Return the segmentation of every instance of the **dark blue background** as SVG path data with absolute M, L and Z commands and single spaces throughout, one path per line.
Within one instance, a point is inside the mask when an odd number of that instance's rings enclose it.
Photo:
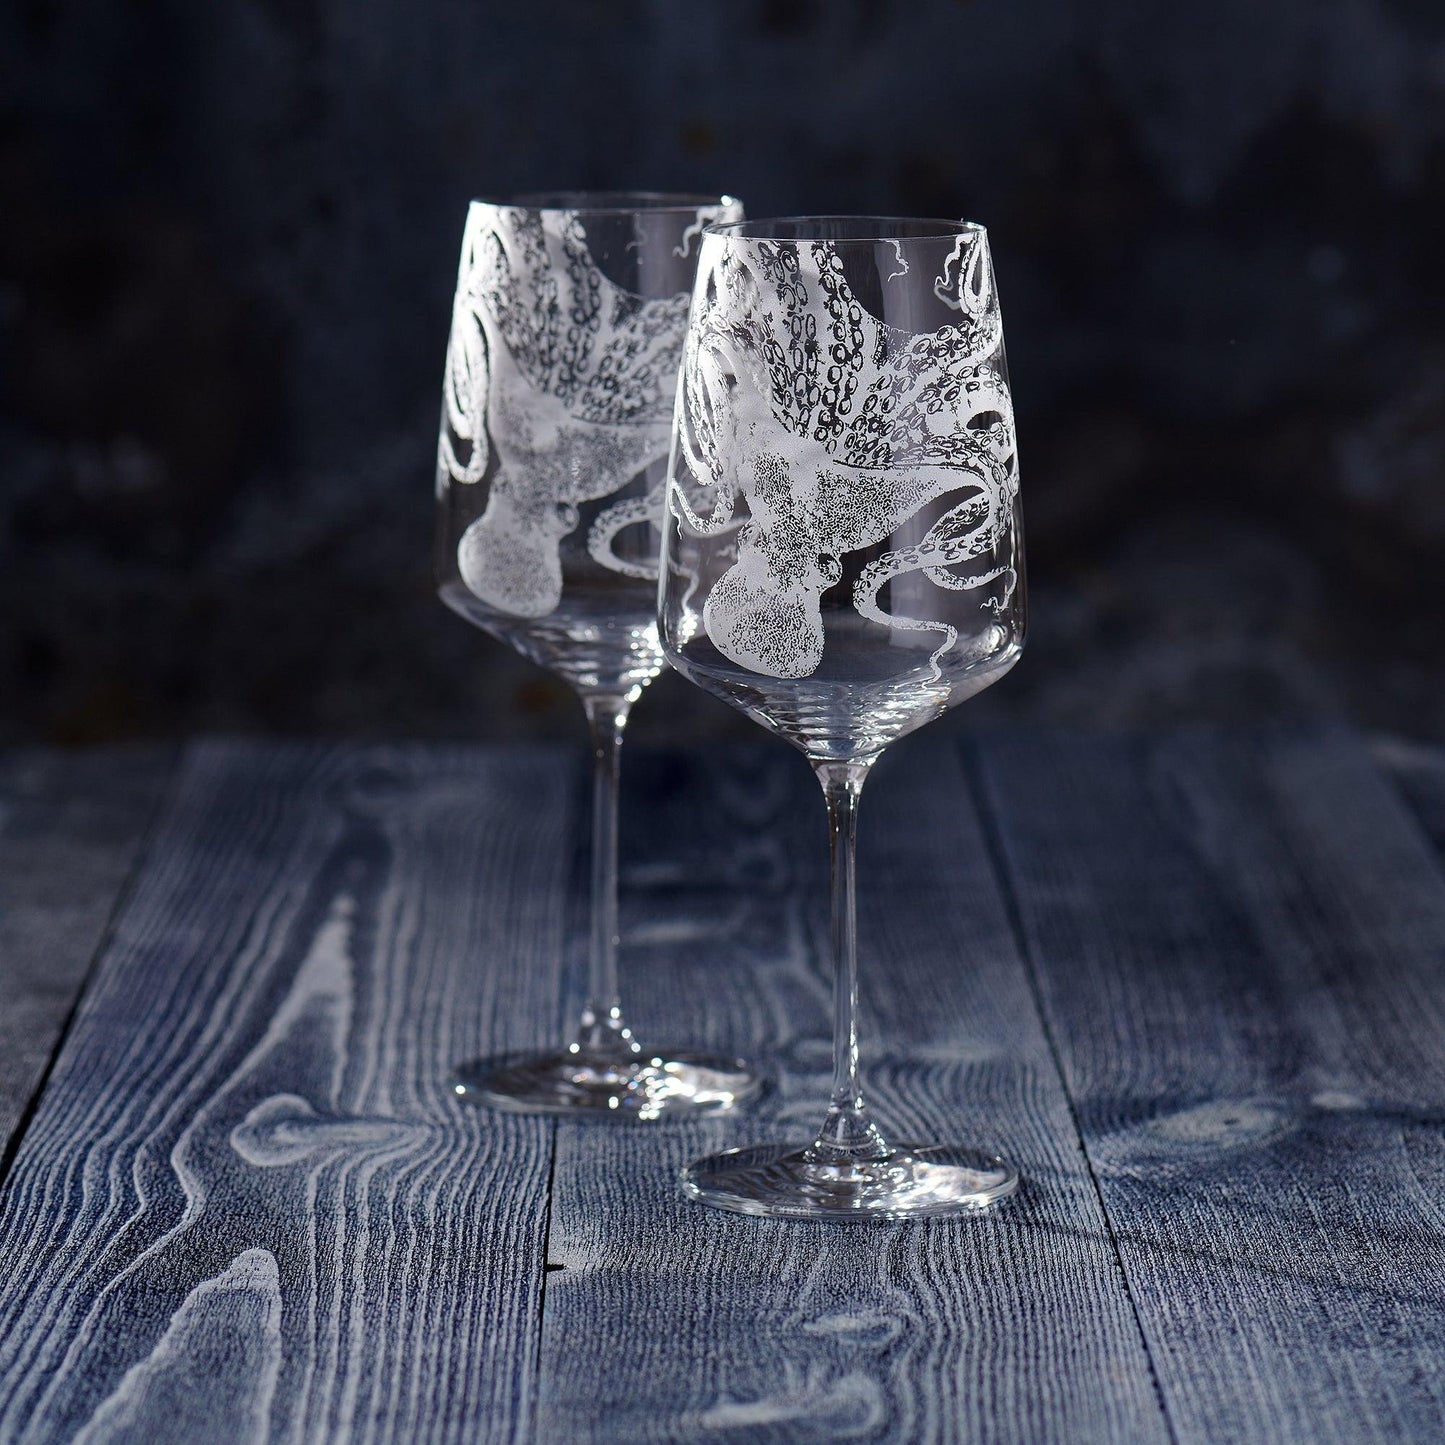
M 464 207 L 470 194 L 553 185 L 729 188 L 757 215 L 813 209 L 965 215 L 989 224 L 1005 310 L 1023 459 L 1035 625 L 1026 661 L 970 715 L 1117 723 L 1334 714 L 1412 734 L 1445 736 L 1445 8 L 1433 0 L 1218 0 L 1214 3 L 814 0 L 497 3 L 282 0 L 21 0 L 0 17 L 0 739 L 80 740 L 214 728 L 309 733 L 579 736 L 580 716 L 564 690 L 444 612 L 429 590 L 431 472 L 442 352 Z M 674 737 L 750 726 L 670 678 L 667 706 L 641 705 L 638 731 Z

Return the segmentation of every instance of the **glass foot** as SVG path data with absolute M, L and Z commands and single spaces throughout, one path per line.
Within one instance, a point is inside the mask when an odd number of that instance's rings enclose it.
M 998 1158 L 961 1146 L 897 1144 L 884 1157 L 839 1163 L 819 1162 L 810 1146 L 778 1145 L 734 1149 L 693 1162 L 682 1172 L 681 1183 L 686 1197 L 714 1207 L 752 1215 L 798 1219 L 885 1220 L 977 1212 L 1014 1193 L 1020 1180 L 1016 1170 Z
M 569 1114 L 637 1121 L 693 1114 L 718 1113 L 734 1108 L 758 1092 L 762 1081 L 740 1060 L 682 1051 L 643 1052 L 620 1057 L 568 1050 L 549 1054 L 512 1056 L 468 1062 L 454 1070 L 450 1080 L 457 1096 L 473 1103 L 516 1113 Z

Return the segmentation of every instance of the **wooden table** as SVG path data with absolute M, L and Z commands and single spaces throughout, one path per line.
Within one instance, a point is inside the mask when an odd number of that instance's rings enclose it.
M 632 1130 L 496 1116 L 460 1105 L 444 1084 L 450 1061 L 555 1040 L 576 1006 L 582 935 L 581 756 L 552 750 L 198 744 L 182 754 L 6 755 L 0 770 L 0 1130 L 9 1140 L 0 1224 L 0 1440 L 611 1440 L 1391 1441 L 1445 1438 L 1445 754 L 1327 730 L 1124 738 L 921 735 L 881 763 L 865 797 L 861 854 L 865 1065 L 877 1113 L 899 1133 L 967 1138 L 1009 1153 L 1026 1177 L 1019 1196 L 989 1216 L 868 1228 L 757 1221 L 703 1211 L 674 1192 L 676 1169 L 700 1150 L 799 1133 L 818 1118 L 828 1082 L 823 816 L 807 769 L 786 750 L 629 757 L 624 786 L 624 971 L 633 1022 L 644 1037 L 734 1046 L 769 1066 L 778 1087 L 749 1117 Z

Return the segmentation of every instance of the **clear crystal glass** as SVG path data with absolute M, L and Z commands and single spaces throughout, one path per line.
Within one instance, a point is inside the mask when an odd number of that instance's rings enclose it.
M 453 1076 L 461 1097 L 505 1109 L 648 1120 L 667 1114 L 727 1109 L 755 1091 L 756 1079 L 738 1060 L 673 1049 L 643 1048 L 625 1022 L 618 995 L 617 822 L 619 753 L 630 708 L 664 666 L 655 620 L 658 532 L 669 430 L 693 276 L 704 223 L 741 218 L 741 206 L 730 198 L 626 193 L 558 193 L 471 204 L 466 223 L 447 358 L 437 466 L 436 570 L 441 598 L 463 617 L 571 683 L 590 721 L 594 767 L 589 997 L 572 1040 L 553 1052 L 464 1063 Z
M 682 1177 L 689 1197 L 738 1212 L 789 1217 L 893 1218 L 981 1209 L 1014 1191 L 1018 1176 L 1010 1165 L 965 1145 L 888 1142 L 868 1112 L 858 1078 L 854 830 L 862 784 L 883 749 L 999 679 L 1018 660 L 1025 633 L 1025 592 L 1014 423 L 987 233 L 976 225 L 946 221 L 821 217 L 710 226 L 703 240 L 674 424 L 658 599 L 662 648 L 677 671 L 797 746 L 809 759 L 825 793 L 832 847 L 835 1067 L 831 1105 L 814 1141 L 735 1150 L 692 1163 Z

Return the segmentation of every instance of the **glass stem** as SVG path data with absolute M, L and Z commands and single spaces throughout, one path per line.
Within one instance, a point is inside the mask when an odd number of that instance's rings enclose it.
M 830 842 L 832 906 L 831 938 L 834 967 L 834 1073 L 831 1101 L 825 1121 L 808 1155 L 813 1163 L 835 1166 L 881 1159 L 890 1154 L 889 1146 L 868 1117 L 859 1078 L 857 1035 L 856 863 L 856 820 L 862 786 L 873 759 L 850 762 L 814 762 L 815 772 L 823 788 L 828 811 Z
M 587 693 L 582 698 L 590 729 L 593 758 L 593 790 L 590 933 L 588 991 L 574 1051 L 608 1055 L 634 1055 L 640 1051 L 621 1013 L 617 974 L 619 938 L 618 911 L 618 804 L 620 751 L 632 699 L 624 695 Z

